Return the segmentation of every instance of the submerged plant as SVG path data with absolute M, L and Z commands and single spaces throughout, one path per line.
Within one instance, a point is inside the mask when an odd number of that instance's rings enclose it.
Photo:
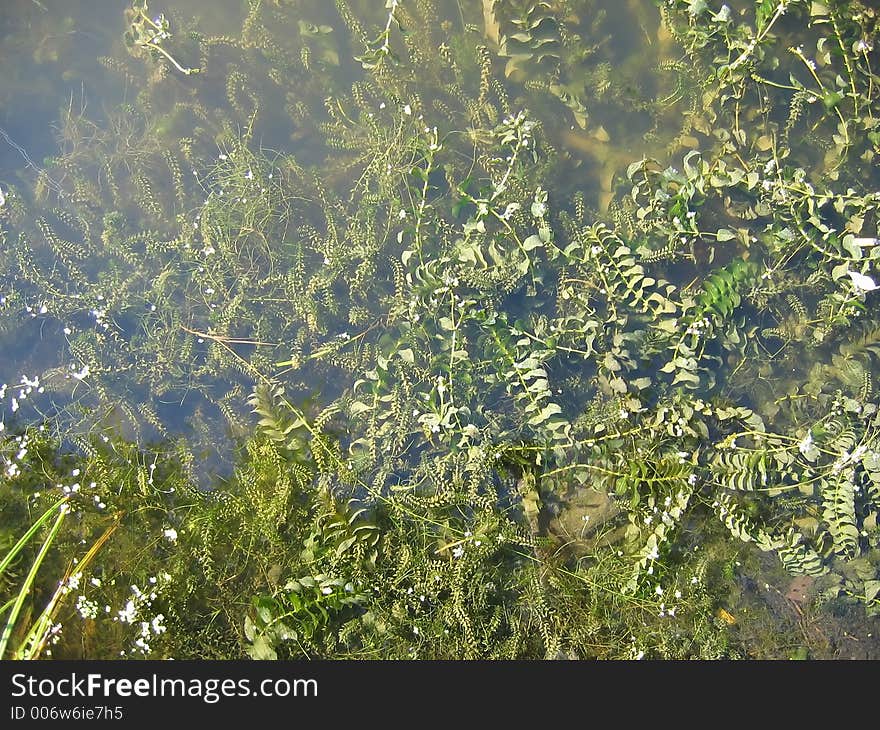
M 332 9 L 251 2 L 231 35 L 207 36 L 190 26 L 188 42 L 199 45 L 199 69 L 184 69 L 164 49 L 169 21 L 150 18 L 143 2 L 129 11 L 134 55 L 156 53 L 184 73 L 200 70 L 191 86 L 150 71 L 137 58 L 106 57 L 103 65 L 139 89 L 132 105 L 108 111 L 106 127 L 68 113 L 62 153 L 44 172 L 59 183 L 28 196 L 3 183 L 1 336 L 34 330 L 58 335 L 58 353 L 40 351 L 47 367 L 0 390 L 4 425 L 2 488 L 15 505 L 23 479 L 41 469 L 52 473 L 50 457 L 35 462 L 21 439 L 53 438 L 57 450 L 95 477 L 89 493 L 121 516 L 112 538 L 93 562 L 102 578 L 67 619 L 128 656 L 523 658 L 736 656 L 710 575 L 743 542 L 776 557 L 793 574 L 810 576 L 818 601 L 851 600 L 873 614 L 880 608 L 880 446 L 874 377 L 879 273 L 872 108 L 879 88 L 868 40 L 874 17 L 860 5 L 760 2 L 735 21 L 727 5 L 688 2 L 663 3 L 658 17 L 620 10 L 656 44 L 649 57 L 632 60 L 607 45 L 611 22 L 593 3 L 489 2 L 452 12 L 433 2 L 390 1 L 379 10 L 339 0 Z M 83 507 L 88 540 L 109 528 Z M 72 545 L 70 519 L 59 523 L 54 545 Z M 820 158 L 803 141 L 833 134 Z M 635 60 L 651 65 L 635 82 Z
M 131 7 L 127 12 L 130 24 L 129 28 L 124 35 L 124 42 L 129 51 L 135 53 L 145 52 L 155 57 L 163 57 L 179 71 L 186 75 L 198 73 L 201 69 L 185 67 L 178 62 L 165 47 L 165 42 L 171 39 L 170 24 L 165 15 L 161 13 L 154 18 L 150 16 L 146 0 L 133 0 Z

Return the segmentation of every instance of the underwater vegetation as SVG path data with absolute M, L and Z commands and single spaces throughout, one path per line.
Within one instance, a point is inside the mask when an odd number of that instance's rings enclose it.
M 809 611 L 854 610 L 868 623 L 880 612 L 880 416 L 874 379 L 880 358 L 877 13 L 868 3 L 798 0 L 715 1 L 484 0 L 480 3 L 256 0 L 231 5 L 224 26 L 202 2 L 120 3 L 115 31 L 91 72 L 107 97 L 64 99 L 54 124 L 58 151 L 38 163 L 0 127 L 17 170 L 0 179 L 0 584 L 1 655 L 100 658 L 740 658 L 757 654 L 742 643 L 734 613 L 737 563 L 771 565 L 809 594 Z M 28 27 L 37 68 L 80 47 L 85 20 L 46 3 L 22 6 L 0 24 L 0 56 L 20 52 Z

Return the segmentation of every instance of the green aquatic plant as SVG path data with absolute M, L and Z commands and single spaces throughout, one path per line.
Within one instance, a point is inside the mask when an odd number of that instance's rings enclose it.
M 42 437 L 89 479 L 48 481 L 89 493 L 53 537 L 59 551 L 105 534 L 108 504 L 121 521 L 92 565 L 100 577 L 61 618 L 86 649 L 61 641 L 54 651 L 134 656 L 515 658 L 733 655 L 708 578 L 716 554 L 753 544 L 793 573 L 812 577 L 820 600 L 853 600 L 872 613 L 878 609 L 877 318 L 878 246 L 871 111 L 878 90 L 868 40 L 875 20 L 861 5 L 764 2 L 743 9 L 738 23 L 720 3 L 663 3 L 657 18 L 628 7 L 617 9 L 652 45 L 625 53 L 606 43 L 613 22 L 590 2 L 485 3 L 459 8 L 405 0 L 375 10 L 341 0 L 331 7 L 250 2 L 224 35 L 205 35 L 197 22 L 174 16 L 176 36 L 200 50 L 199 76 L 185 82 L 140 61 L 169 30 L 137 3 L 129 11 L 130 56 L 105 56 L 107 73 L 135 91 L 100 123 L 69 111 L 60 126 L 61 150 L 31 195 L 3 182 L 0 335 L 33 344 L 34 369 L 1 389 L 5 500 L 23 505 L 26 479 L 56 470 L 54 455 L 29 453 L 16 439 Z M 805 141 L 830 131 L 836 136 L 819 158 Z
M 200 72 L 199 68 L 184 67 L 173 57 L 165 47 L 165 42 L 171 39 L 170 24 L 165 15 L 161 13 L 154 18 L 150 16 L 146 0 L 133 0 L 132 4 L 127 13 L 130 25 L 124 36 L 125 44 L 129 51 L 135 53 L 147 52 L 155 57 L 163 57 L 183 74 L 188 75 Z
M 376 38 L 367 42 L 367 49 L 364 55 L 354 57 L 365 70 L 374 70 L 378 68 L 386 61 L 393 63 L 400 60 L 391 48 L 391 36 L 392 24 L 400 29 L 400 23 L 396 14 L 401 3 L 400 0 L 386 0 L 385 7 L 389 12 L 385 26 Z
M 0 656 L 4 656 L 10 639 L 16 627 L 23 604 L 31 590 L 40 567 L 68 512 L 67 497 L 62 497 L 39 517 L 30 528 L 12 547 L 0 563 L 0 578 L 36 532 L 55 515 L 55 519 L 28 572 L 16 596 L 3 606 L 2 613 L 8 613 L 0 641 Z M 40 617 L 35 624 L 33 641 L 43 643 L 50 629 Z M 29 642 L 27 638 L 22 643 L 22 648 L 13 653 L 14 658 L 22 658 L 24 648 Z
M 253 645 L 247 651 L 253 659 L 277 659 L 278 655 L 273 644 L 284 642 L 307 643 L 327 624 L 336 619 L 336 615 L 366 599 L 365 594 L 357 594 L 352 584 L 323 575 L 315 575 L 288 581 L 272 596 L 260 596 L 254 600 L 255 619 L 246 618 L 244 630 L 245 636 Z

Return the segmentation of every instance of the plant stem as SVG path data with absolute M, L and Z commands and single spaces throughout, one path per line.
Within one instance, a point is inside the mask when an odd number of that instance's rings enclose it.
M 58 510 L 58 515 L 31 566 L 29 571 L 12 607 L 0 640 L 0 659 L 5 654 L 6 648 L 24 602 L 31 589 L 37 573 L 51 546 L 69 510 L 68 497 L 63 497 L 38 520 L 37 528 L 53 511 Z M 34 534 L 30 530 L 29 535 Z

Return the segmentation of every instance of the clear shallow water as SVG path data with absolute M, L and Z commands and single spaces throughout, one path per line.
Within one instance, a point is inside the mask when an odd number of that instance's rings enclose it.
M 123 155 L 153 138 L 153 150 L 175 145 L 195 120 L 175 116 L 174 106 L 197 101 L 201 113 L 220 121 L 227 115 L 240 132 L 244 118 L 231 104 L 227 89 L 238 77 L 256 81 L 255 94 L 265 92 L 253 131 L 254 146 L 271 155 L 293 154 L 304 165 L 319 164 L 330 149 L 318 127 L 328 119 L 320 93 L 297 98 L 298 84 L 272 77 L 271 54 L 306 54 L 314 58 L 303 77 L 322 75 L 325 89 L 344 89 L 363 75 L 339 17 L 327 3 L 263 3 L 279 24 L 269 34 L 253 33 L 246 48 L 224 55 L 222 42 L 205 73 L 185 77 L 159 58 L 133 64 L 122 42 L 129 3 L 120 0 L 49 2 L 20 1 L 5 4 L 0 17 L 0 56 L 7 71 L 0 85 L 0 185 L 13 209 L 16 198 L 34 209 L 8 227 L 7 248 L 38 217 L 56 226 L 59 237 L 78 238 L 52 215 L 53 206 L 77 206 L 75 187 L 93 183 L 99 190 L 110 182 L 102 179 L 99 158 L 111 149 Z M 596 103 L 582 129 L 575 116 L 552 113 L 544 120 L 551 139 L 564 147 L 562 159 L 571 181 L 562 188 L 606 200 L 610 178 L 627 161 L 652 150 L 644 135 L 650 122 L 643 111 L 627 109 L 624 96 L 657 91 L 655 41 L 660 18 L 653 8 L 610 3 L 582 24 L 585 30 L 602 30 L 579 70 L 571 69 L 569 86 L 573 95 L 595 84 L 608 89 L 613 83 L 596 80 L 624 66 L 624 82 Z M 77 378 L 87 365 L 69 346 L 83 327 L 104 327 L 95 315 L 110 295 L 90 286 L 72 297 L 84 296 L 83 305 L 61 313 L 36 291 L 17 294 L 18 283 L 6 276 L 2 287 L 5 305 L 0 379 L 9 385 L 3 420 L 23 423 L 62 411 L 83 396 L 93 409 L 102 398 L 89 400 L 91 377 Z M 148 397 L 141 382 L 120 383 L 114 399 L 137 394 L 155 409 L 162 424 L 120 424 L 125 434 L 153 439 L 161 433 L 190 433 L 204 407 L 217 417 L 216 404 L 178 384 L 170 396 Z M 206 3 L 189 1 L 151 7 L 152 14 L 166 13 L 176 40 L 194 32 L 199 37 L 240 37 L 247 17 L 247 4 L 231 1 Z M 147 300 L 116 314 L 111 325 L 127 342 L 140 327 L 138 307 L 156 306 Z M 464 19 L 456 3 L 435 6 L 441 25 L 460 28 Z M 81 263 L 94 283 L 110 263 L 93 251 Z M 99 196 L 85 203 L 94 222 L 113 210 L 113 202 Z M 118 201 L 134 229 L 148 230 L 159 220 L 144 219 L 142 209 L 125 213 L 125 199 Z M 222 440 L 221 421 L 210 427 L 215 462 L 232 444 Z M 192 196 L 164 215 L 198 215 L 199 196 Z M 198 47 L 191 42 L 180 51 L 181 64 L 199 65 Z M 198 274 L 198 263 L 177 261 L 172 264 L 183 277 Z M 58 253 L 46 252 L 38 265 L 55 271 Z M 23 379 L 42 382 L 30 395 L 15 389 Z M 539 69 L 528 67 L 524 83 L 544 82 Z M 215 377 L 208 388 L 220 393 L 231 384 Z M 170 179 L 158 180 L 158 196 L 169 195 Z M 366 21 L 378 23 L 382 14 L 364 7 Z M 559 101 L 550 95 L 536 102 L 559 108 Z M 122 160 L 122 175 L 139 175 Z M 319 393 L 327 385 L 313 381 L 308 388 Z M 133 362 L 115 362 L 120 371 L 130 370 Z M 132 267 L 131 258 L 111 266 Z M 300 119 L 291 118 L 291 104 L 297 109 Z M 148 162 L 147 171 L 154 171 L 156 160 Z M 113 357 L 126 358 L 125 347 Z
M 257 382 L 282 383 L 290 400 L 337 438 L 362 491 L 413 487 L 461 478 L 453 459 L 511 442 L 540 477 L 543 504 L 530 529 L 566 540 L 600 517 L 615 526 L 608 543 L 656 525 L 657 513 L 685 494 L 657 484 L 722 486 L 726 493 L 783 491 L 778 529 L 793 522 L 810 535 L 826 505 L 784 499 L 800 478 L 813 483 L 811 439 L 835 432 L 841 413 L 871 405 L 872 344 L 850 282 L 875 282 L 865 256 L 876 243 L 876 217 L 839 206 L 805 222 L 780 203 L 810 183 L 834 183 L 836 97 L 789 89 L 771 61 L 760 69 L 774 79 L 749 84 L 745 102 L 718 99 L 663 26 L 653 2 L 516 4 L 403 3 L 401 30 L 380 3 L 276 2 L 154 4 L 142 19 L 124 3 L 20 2 L 0 10 L 0 61 L 13 71 L 0 80 L 0 188 L 3 192 L 0 306 L 2 421 L 8 432 L 43 420 L 75 449 L 88 437 L 122 436 L 149 450 L 177 447 L 194 480 L 207 487 L 230 468 L 256 420 L 246 400 Z M 772 483 L 744 481 L 741 474 L 764 469 L 751 408 L 782 432 L 762 457 L 783 453 Z M 820 251 L 844 224 L 859 237 L 823 259 L 786 246 L 807 226 Z M 591 484 L 628 499 L 633 516 L 628 528 L 617 510 L 583 499 Z M 166 55 L 123 44 L 125 29 L 157 37 Z M 725 159 L 693 190 L 699 151 Z M 856 185 L 870 189 L 872 150 L 849 171 Z M 692 408 L 703 396 L 722 412 L 708 429 Z M 839 443 L 825 443 L 828 474 L 849 447 L 843 427 Z M 479 211 L 497 199 L 507 201 L 484 238 Z M 148 23 L 167 12 L 171 39 L 155 36 Z M 691 364 L 688 348 L 714 327 L 719 326 Z M 755 176 L 746 186 L 726 175 L 725 164 Z M 554 255 L 546 220 L 560 243 L 584 246 Z M 723 437 L 734 417 L 746 424 L 740 439 Z M 626 284 L 604 278 L 615 265 L 626 270 Z M 785 41 L 800 29 L 784 18 L 778 27 Z M 787 228 L 770 219 L 769 204 L 778 205 Z M 420 472 L 431 457 L 444 466 L 435 473 Z M 778 140 L 796 142 L 777 159 Z M 605 453 L 588 452 L 594 444 L 613 444 Z M 505 490 L 524 486 L 506 474 Z M 621 249 L 638 247 L 639 264 Z M 796 83 L 812 83 L 804 65 Z M 612 221 L 616 234 L 591 224 Z M 514 156 L 531 161 L 519 173 Z

